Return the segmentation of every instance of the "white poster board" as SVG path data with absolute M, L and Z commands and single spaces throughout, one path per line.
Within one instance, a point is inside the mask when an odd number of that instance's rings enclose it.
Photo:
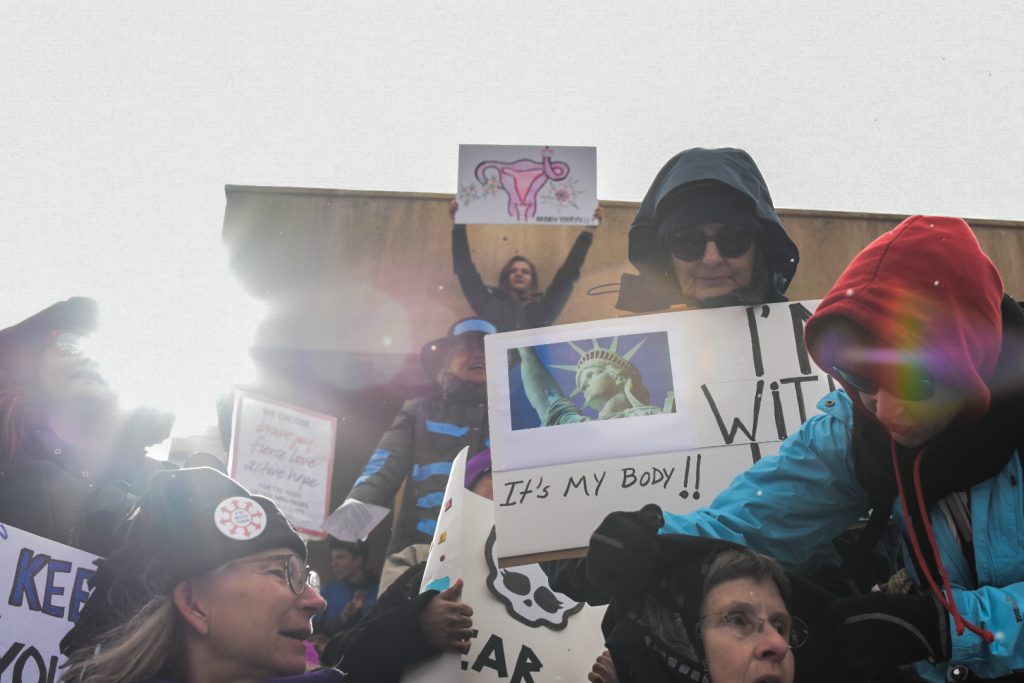
M 459 145 L 459 154 L 457 199 L 460 205 L 455 217 L 456 223 L 493 224 L 540 224 L 583 225 L 596 224 L 593 214 L 597 206 L 596 169 L 596 147 L 513 146 L 509 145 Z
M 454 465 L 424 577 L 423 588 L 445 589 L 461 577 L 464 582 L 462 600 L 473 608 L 474 636 L 468 655 L 442 654 L 408 670 L 403 677 L 403 683 L 476 683 L 506 681 L 585 681 L 596 658 L 604 649 L 600 624 L 605 609 L 590 607 L 553 591 L 539 565 L 526 565 L 507 570 L 499 569 L 495 543 L 494 508 L 490 501 L 463 488 L 465 455 L 461 455 Z
M 272 499 L 291 524 L 301 533 L 316 538 L 327 537 L 322 527 L 329 510 L 336 430 L 335 417 L 242 391 L 236 391 L 228 468 L 230 476 L 254 493 Z
M 609 511 L 636 509 L 651 501 L 676 514 L 702 507 L 761 456 L 777 453 L 777 445 L 817 411 L 816 401 L 836 387 L 830 377 L 813 364 L 803 344 L 803 326 L 818 302 L 809 301 L 636 316 L 485 336 L 487 368 L 510 368 L 487 374 L 499 554 L 505 566 L 528 560 L 536 554 L 585 548 L 592 531 Z M 581 362 L 588 367 L 629 366 L 641 378 L 624 410 L 602 414 L 583 404 L 589 392 L 599 391 L 578 371 Z M 527 397 L 538 367 L 557 384 L 566 401 L 542 418 Z M 562 419 L 562 423 L 540 426 L 550 419 Z
M 0 616 L 0 683 L 31 683 L 56 680 L 59 666 L 64 662 L 59 650 L 60 641 L 78 619 L 89 593 L 87 582 L 95 573 L 97 556 L 0 523 L 0 587 L 4 600 Z

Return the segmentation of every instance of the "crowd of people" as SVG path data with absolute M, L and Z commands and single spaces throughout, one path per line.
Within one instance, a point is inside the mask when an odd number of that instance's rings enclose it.
M 586 557 L 542 563 L 554 590 L 592 605 L 608 605 L 602 627 L 606 648 L 580 676 L 596 682 L 928 681 L 1016 679 L 1024 672 L 1024 314 L 966 222 L 958 218 L 913 216 L 867 245 L 848 265 L 805 326 L 805 344 L 815 363 L 839 384 L 797 432 L 739 476 L 707 506 L 686 514 L 652 505 L 597 520 Z M 399 509 L 379 578 L 364 542 L 330 541 L 332 581 L 323 584 L 307 565 L 307 546 L 274 504 L 210 467 L 175 468 L 146 456 L 146 447 L 167 438 L 173 418 L 152 409 L 124 410 L 87 347 L 100 322 L 96 301 L 70 298 L 0 332 L 0 523 L 100 555 L 92 595 L 61 647 L 68 658 L 61 680 L 89 682 L 399 681 L 405 668 L 443 652 L 468 653 L 474 634 L 473 607 L 462 600 L 461 580 L 443 590 L 419 590 L 454 456 L 469 450 L 465 488 L 490 499 L 491 487 L 484 335 L 553 324 L 568 301 L 598 226 L 585 227 L 545 291 L 532 260 L 515 254 L 488 287 L 473 264 L 466 225 L 452 225 L 453 270 L 475 316 L 454 322 L 446 336 L 424 343 L 419 358 L 436 391 L 404 403 L 347 496 L 347 503 Z M 638 272 L 622 274 L 617 308 L 633 313 L 783 302 L 800 257 L 776 212 L 766 183 L 750 155 L 739 149 L 697 149 L 674 155 L 656 175 L 630 227 L 628 259 Z M 659 413 L 629 355 L 596 348 L 577 368 L 576 387 L 600 420 Z M 588 420 L 528 348 L 516 356 L 527 395 L 543 425 Z M 888 545 L 897 566 L 865 568 L 879 543 Z

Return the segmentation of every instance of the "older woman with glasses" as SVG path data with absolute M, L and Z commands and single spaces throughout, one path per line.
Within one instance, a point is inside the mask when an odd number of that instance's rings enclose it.
M 78 296 L 58 303 L 0 332 L 0 523 L 101 555 L 109 552 L 113 527 L 148 486 L 153 473 L 168 466 L 146 456 L 146 448 L 168 437 L 174 417 L 147 408 L 125 410 L 90 345 L 100 323 L 97 302 Z
M 694 148 L 681 152 L 666 163 L 655 178 L 641 204 L 629 232 L 629 258 L 639 273 L 622 275 L 617 308 L 641 314 L 683 305 L 704 308 L 785 301 L 784 293 L 794 277 L 800 252 L 786 233 L 776 212 L 764 178 L 747 151 L 729 148 L 713 149 Z
M 306 546 L 271 500 L 253 495 L 230 478 L 208 467 L 157 473 L 151 487 L 127 520 L 123 544 L 109 557 L 101 561 L 93 582 L 95 588 L 78 622 L 62 643 L 62 650 L 70 659 L 62 680 L 86 683 L 115 680 L 127 683 L 244 683 L 269 680 L 320 683 L 340 682 L 344 676 L 333 668 L 305 674 L 307 648 L 304 642 L 311 634 L 311 619 L 327 605 L 316 589 L 320 579 L 306 567 Z

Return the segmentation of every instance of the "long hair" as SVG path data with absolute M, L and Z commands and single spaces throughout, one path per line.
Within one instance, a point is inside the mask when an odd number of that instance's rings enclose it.
M 0 360 L 0 469 L 8 469 L 15 465 L 19 455 L 22 451 L 33 427 L 42 422 L 44 411 L 44 400 L 33 378 L 33 370 L 38 367 L 38 354 L 26 350 L 22 350 Z
M 540 296 L 538 280 L 538 273 L 535 264 L 529 259 L 524 256 L 518 255 L 511 258 L 503 267 L 500 273 L 499 280 L 499 288 L 503 290 L 527 300 L 533 300 Z M 531 280 L 529 291 L 524 294 L 521 294 L 512 288 L 510 282 L 510 273 L 512 266 L 517 262 L 524 262 L 530 267 Z
M 172 654 L 179 636 L 180 627 L 177 612 L 170 595 L 152 595 L 129 619 L 98 635 L 71 653 L 60 679 L 64 683 L 114 683 L 120 681 L 134 683 L 146 681 L 158 675 Z

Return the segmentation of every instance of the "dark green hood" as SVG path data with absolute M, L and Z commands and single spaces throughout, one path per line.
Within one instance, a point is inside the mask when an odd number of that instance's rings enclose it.
M 762 223 L 760 240 L 773 281 L 774 288 L 769 301 L 785 301 L 783 295 L 793 278 L 799 259 L 799 250 L 787 235 L 775 210 L 766 183 L 749 153 L 739 149 L 729 148 L 712 149 L 694 148 L 679 153 L 667 162 L 657 175 L 643 200 L 630 229 L 629 238 L 629 259 L 640 275 L 623 274 L 617 308 L 637 313 L 661 310 L 684 302 L 672 268 L 669 254 L 659 246 L 657 238 L 658 210 L 664 199 L 679 188 L 696 183 L 721 182 L 749 197 L 754 202 L 756 213 Z M 723 297 L 703 302 L 706 307 L 738 304 Z

